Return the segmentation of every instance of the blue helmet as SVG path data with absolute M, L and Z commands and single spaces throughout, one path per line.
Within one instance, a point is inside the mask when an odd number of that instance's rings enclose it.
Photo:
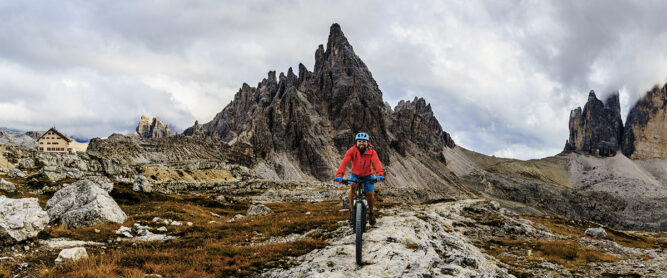
M 361 140 L 370 141 L 370 138 L 368 134 L 361 132 L 363 133 L 358 133 L 355 138 L 355 140 Z

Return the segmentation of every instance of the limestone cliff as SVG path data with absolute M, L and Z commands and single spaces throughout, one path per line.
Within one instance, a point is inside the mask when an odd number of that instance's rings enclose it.
M 574 151 L 601 156 L 614 156 L 620 147 L 623 130 L 623 126 L 620 111 L 620 105 L 618 93 L 610 95 L 604 103 L 597 98 L 594 91 L 590 90 L 588 100 L 584 107 L 583 112 L 580 107 L 571 111 L 570 115 L 569 124 L 570 134 L 565 146 L 565 151 Z
M 637 102 L 633 108 L 629 112 L 625 127 L 622 150 L 625 155 L 633 159 L 644 159 L 663 158 L 667 157 L 667 83 L 661 88 L 656 86 Z

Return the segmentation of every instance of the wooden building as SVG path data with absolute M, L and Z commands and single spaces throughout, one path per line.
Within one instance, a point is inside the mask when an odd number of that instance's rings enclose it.
M 37 140 L 38 146 L 38 150 L 42 152 L 61 153 L 61 154 L 68 153 L 72 151 L 70 144 L 73 140 L 57 131 L 55 128 L 52 128 L 47 131 Z

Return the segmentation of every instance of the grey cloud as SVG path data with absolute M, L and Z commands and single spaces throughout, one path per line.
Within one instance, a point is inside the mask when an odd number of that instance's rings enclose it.
M 157 116 L 183 130 L 196 120 L 207 122 L 229 102 L 242 83 L 256 84 L 271 70 L 282 72 L 301 63 L 312 69 L 316 45 L 326 43 L 328 27 L 338 21 L 358 54 L 370 68 L 387 101 L 394 105 L 400 100 L 421 96 L 430 102 L 443 127 L 462 145 L 484 153 L 526 158 L 534 158 L 559 151 L 567 137 L 568 110 L 584 104 L 589 89 L 594 89 L 602 96 L 620 88 L 624 114 L 641 94 L 667 77 L 667 30 L 661 20 L 667 4 L 659 1 L 626 2 L 622 1 L 516 1 L 412 1 L 284 1 L 277 4 L 264 1 L 126 1 L 43 2 L 3 1 L 0 5 L 0 36 L 11 39 L 0 41 L 0 106 L 29 114 L 17 116 L 0 114 L 0 125 L 24 129 L 43 129 L 57 124 L 82 137 L 106 136 L 113 132 L 132 131 L 140 113 Z M 55 92 L 79 99 L 73 103 L 44 96 Z M 86 83 L 83 89 L 66 85 Z

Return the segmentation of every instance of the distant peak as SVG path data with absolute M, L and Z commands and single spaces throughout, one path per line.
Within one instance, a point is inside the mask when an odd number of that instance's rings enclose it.
M 594 91 L 595 90 L 590 90 L 588 98 L 590 99 L 588 100 L 592 99 L 590 98 L 597 99 L 596 95 Z
M 341 28 L 339 24 L 335 23 L 331 26 L 327 46 L 327 50 L 330 51 L 335 47 L 346 46 L 350 46 L 350 45 Z

